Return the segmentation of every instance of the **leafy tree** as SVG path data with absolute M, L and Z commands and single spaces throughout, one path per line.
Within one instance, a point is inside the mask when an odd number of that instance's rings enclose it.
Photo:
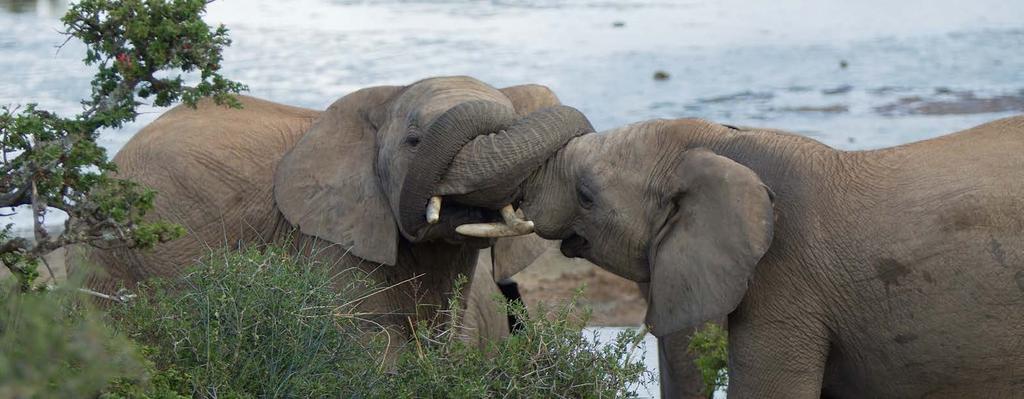
M 121 127 L 137 117 L 136 109 L 146 98 L 155 106 L 168 106 L 180 101 L 194 107 L 202 97 L 212 97 L 217 104 L 241 107 L 232 94 L 246 90 L 246 86 L 220 76 L 222 49 L 231 43 L 224 25 L 213 28 L 201 20 L 208 0 L 81 0 L 71 6 L 63 19 L 67 41 L 78 39 L 86 45 L 85 64 L 98 67 L 91 84 L 91 97 L 82 101 L 83 112 L 67 118 L 38 108 L 36 104 L 0 107 L 0 206 L 16 212 L 32 212 L 34 240 L 13 236 L 10 224 L 0 231 L 0 261 L 17 277 L 22 290 L 30 289 L 38 275 L 37 268 L 42 255 L 62 246 L 81 243 L 99 247 L 128 246 L 145 248 L 183 235 L 183 228 L 169 223 L 144 221 L 143 216 L 152 208 L 155 192 L 112 175 L 117 169 L 97 142 L 100 129 Z M 44 228 L 45 220 L 54 208 L 69 215 L 62 234 L 51 234 Z

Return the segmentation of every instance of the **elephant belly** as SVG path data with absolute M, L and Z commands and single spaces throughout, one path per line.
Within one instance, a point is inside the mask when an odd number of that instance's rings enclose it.
M 987 239 L 948 240 L 929 246 L 922 245 L 920 250 L 900 259 L 882 259 L 870 267 L 876 275 L 858 286 L 860 297 L 842 307 L 847 312 L 834 315 L 836 336 L 831 344 L 825 372 L 824 390 L 828 397 L 918 398 L 1024 397 L 1024 252 L 1010 244 L 1020 238 L 991 232 Z

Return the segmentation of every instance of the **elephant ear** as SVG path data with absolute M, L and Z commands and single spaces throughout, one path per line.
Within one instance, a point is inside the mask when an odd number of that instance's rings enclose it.
M 773 201 L 770 192 L 753 171 L 727 158 L 703 149 L 686 151 L 676 173 L 681 177 L 683 191 L 674 199 L 675 211 L 658 233 L 651 248 L 649 304 L 646 321 L 655 336 L 661 337 L 732 312 L 743 298 L 756 266 L 769 247 L 773 232 Z
M 525 116 L 539 109 L 561 105 L 560 101 L 553 91 L 546 86 L 534 84 L 527 84 L 523 85 L 513 86 L 499 89 L 512 103 L 517 115 L 521 117 Z
M 482 251 L 481 258 L 490 263 L 493 276 L 496 282 L 509 278 L 516 274 L 534 262 L 548 249 L 557 247 L 557 241 L 546 240 L 534 234 L 501 238 L 487 251 Z
M 350 94 L 333 103 L 313 124 L 279 163 L 274 178 L 274 197 L 278 207 L 286 219 L 302 232 L 344 246 L 353 254 L 369 261 L 391 265 L 395 264 L 397 247 L 397 227 L 375 173 L 376 145 L 376 128 L 371 121 L 389 99 L 402 89 L 393 85 L 363 89 Z

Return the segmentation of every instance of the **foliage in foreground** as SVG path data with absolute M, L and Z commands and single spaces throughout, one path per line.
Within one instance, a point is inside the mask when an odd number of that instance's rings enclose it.
M 350 300 L 366 295 L 369 287 L 348 270 L 334 277 L 326 265 L 294 258 L 278 248 L 263 252 L 251 249 L 241 252 L 225 251 L 206 258 L 179 281 L 156 281 L 139 287 L 140 297 L 115 314 L 126 334 L 151 349 L 151 358 L 160 370 L 170 370 L 187 380 L 181 393 L 196 397 L 306 397 L 351 396 L 348 387 L 354 382 L 373 377 L 374 369 L 366 366 L 372 352 L 355 334 L 358 330 L 355 319 L 339 315 L 352 313 Z M 339 290 L 331 284 L 343 279 L 354 281 Z
M 576 397 L 589 398 L 630 396 L 629 390 L 647 377 L 642 358 L 630 359 L 630 351 L 642 338 L 643 332 L 624 332 L 611 346 L 600 346 L 581 332 L 588 316 L 569 303 L 544 317 L 529 318 L 524 308 L 512 306 L 509 310 L 524 318 L 524 332 L 482 350 L 458 340 L 460 328 L 457 323 L 418 324 L 413 342 L 386 356 L 384 334 L 356 312 L 356 299 L 377 291 L 355 271 L 332 272 L 328 265 L 294 257 L 279 249 L 270 248 L 263 251 L 223 252 L 207 258 L 178 282 L 154 282 L 143 287 L 140 297 L 116 313 L 117 323 L 130 337 L 144 344 L 157 373 L 150 381 L 161 381 L 180 395 L 204 398 L 221 397 L 357 397 L 380 398 L 409 397 L 520 397 L 527 398 Z M 154 388 L 128 383 L 118 385 L 107 397 L 169 397 L 151 394 Z M 459 318 L 460 298 L 456 295 L 445 314 Z
M 32 214 L 34 240 L 14 236 L 10 224 L 0 231 L 0 260 L 19 281 L 21 290 L 29 290 L 38 276 L 37 265 L 42 256 L 59 247 L 79 243 L 100 246 L 126 245 L 143 248 L 181 236 L 185 230 L 170 223 L 143 220 L 143 216 L 152 208 L 155 193 L 133 182 L 111 177 L 116 168 L 97 141 L 101 129 L 118 128 L 135 119 L 142 100 L 151 99 L 154 106 L 168 106 L 178 101 L 194 106 L 201 97 L 211 96 L 217 104 L 240 106 L 232 94 L 245 90 L 245 86 L 219 75 L 222 49 L 230 44 L 225 27 L 209 27 L 201 18 L 208 0 L 81 0 L 72 4 L 63 19 L 67 40 L 78 39 L 85 43 L 86 53 L 83 63 L 98 67 L 91 84 L 91 97 L 82 101 L 83 111 L 71 118 L 41 109 L 35 104 L 20 106 L 0 106 L 0 207 Z M 53 235 L 45 229 L 45 219 L 59 209 L 70 216 L 60 234 Z
M 715 323 L 706 323 L 703 328 L 695 333 L 689 344 L 688 349 L 695 357 L 694 362 L 701 373 L 703 382 L 705 386 L 703 392 L 710 397 L 717 388 L 728 386 L 728 342 L 727 331 Z
M 116 335 L 95 313 L 87 311 L 81 303 L 76 302 L 77 294 L 65 291 L 21 293 L 13 280 L 0 281 L 0 397 L 5 398 L 67 398 L 92 397 L 114 380 L 130 380 L 141 381 L 145 376 L 138 370 L 143 362 L 130 342 Z
M 596 345 L 596 336 L 586 336 L 582 331 L 590 316 L 589 311 L 577 310 L 575 297 L 571 302 L 554 309 L 540 308 L 532 317 L 521 304 L 505 305 L 506 311 L 524 321 L 522 331 L 483 350 L 478 349 L 457 338 L 458 327 L 448 323 L 432 329 L 423 324 L 417 329 L 414 348 L 403 352 L 397 364 L 390 390 L 399 397 L 452 398 L 456 397 L 589 398 L 635 397 L 634 389 L 651 380 L 642 357 L 631 357 L 647 332 L 640 330 L 625 330 L 606 346 Z M 457 296 L 448 309 L 449 314 L 460 307 Z

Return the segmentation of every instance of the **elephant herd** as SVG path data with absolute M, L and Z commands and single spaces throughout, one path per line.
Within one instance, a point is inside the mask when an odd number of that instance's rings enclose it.
M 446 304 L 458 275 L 472 276 L 465 289 L 465 339 L 482 343 L 509 335 L 509 321 L 492 301 L 500 282 L 527 266 L 555 239 L 566 256 L 582 258 L 641 285 L 648 298 L 646 323 L 658 340 L 663 397 L 698 397 L 700 387 L 686 343 L 695 328 L 710 320 L 725 323 L 729 333 L 730 398 L 897 398 L 1024 397 L 1024 117 L 1011 117 L 933 139 L 872 151 L 840 151 L 803 136 L 767 129 L 730 126 L 697 119 L 648 120 L 597 133 L 582 113 L 562 104 L 546 86 L 526 85 L 498 89 L 470 77 L 437 77 L 402 86 L 371 87 L 348 94 L 322 112 L 241 96 L 242 109 L 228 109 L 208 102 L 172 109 L 136 134 L 114 158 L 120 175 L 159 191 L 151 217 L 180 223 L 189 234 L 146 251 L 128 249 L 90 250 L 86 260 L 103 268 L 89 280 L 89 287 L 102 293 L 149 278 L 176 276 L 212 247 L 281 243 L 300 253 L 332 260 L 333 267 L 362 269 L 381 285 L 398 287 L 367 299 L 363 307 L 402 340 L 410 317 L 432 317 L 421 304 Z

